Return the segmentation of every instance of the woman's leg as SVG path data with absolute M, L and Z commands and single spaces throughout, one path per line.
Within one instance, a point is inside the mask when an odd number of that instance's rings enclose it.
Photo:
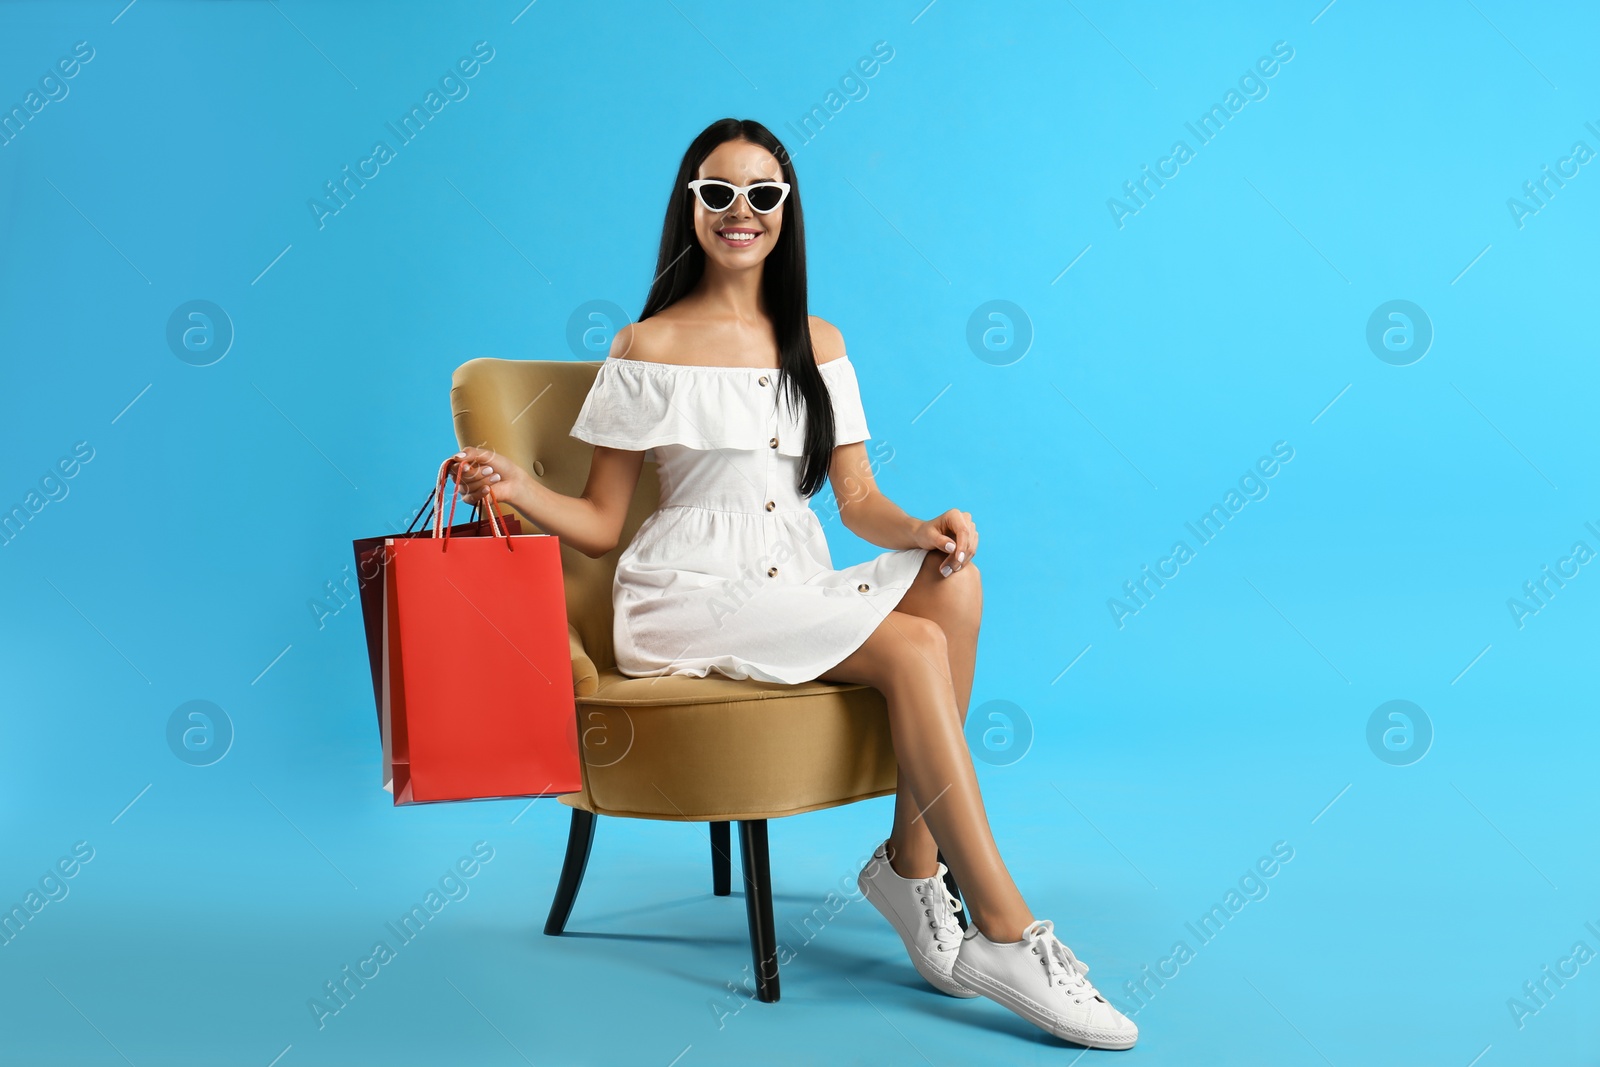
M 884 694 L 888 708 L 893 742 L 903 786 L 907 784 L 917 807 L 912 820 L 926 822 L 961 887 L 974 923 L 992 941 L 1007 943 L 1020 941 L 1024 927 L 1034 918 L 1005 867 L 992 836 L 956 706 L 955 691 L 948 672 L 950 646 L 943 629 L 930 619 L 896 610 L 889 615 L 860 648 L 821 677 L 826 680 L 870 684 Z
M 929 551 L 912 587 L 901 600 L 897 610 L 936 622 L 945 633 L 948 652 L 947 670 L 954 692 L 958 721 L 964 724 L 968 712 L 974 677 L 978 636 L 982 610 L 981 576 L 974 562 L 969 561 L 947 578 L 938 572 L 948 557 L 942 552 Z M 897 790 L 893 826 L 887 842 L 891 866 L 901 877 L 916 878 L 934 874 L 937 865 L 938 847 L 924 820 L 916 819 L 919 809 L 903 780 Z

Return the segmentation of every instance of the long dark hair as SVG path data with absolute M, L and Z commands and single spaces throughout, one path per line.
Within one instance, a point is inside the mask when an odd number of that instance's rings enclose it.
M 806 498 L 818 492 L 826 479 L 836 433 L 831 398 L 816 362 L 809 327 L 804 226 L 798 179 L 786 148 L 766 127 L 757 121 L 725 118 L 710 124 L 690 143 L 682 159 L 667 205 L 655 276 L 639 320 L 643 320 L 681 299 L 697 285 L 704 271 L 706 256 L 698 241 L 693 224 L 695 201 L 687 186 L 711 151 L 729 140 L 745 140 L 771 152 L 779 162 L 783 180 L 791 186 L 781 210 L 783 214 L 780 237 L 764 262 L 762 289 L 772 319 L 780 355 L 781 378 L 791 410 L 804 410 L 806 430 L 805 452 L 797 489 Z

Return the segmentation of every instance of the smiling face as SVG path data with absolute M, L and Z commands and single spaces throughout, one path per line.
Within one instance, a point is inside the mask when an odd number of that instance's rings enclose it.
M 769 253 L 780 235 L 787 202 L 767 215 L 752 210 L 742 193 L 724 212 L 708 211 L 691 192 L 694 209 L 694 226 L 697 237 L 709 260 L 728 269 L 747 269 L 760 263 Z M 740 139 L 722 143 L 708 155 L 699 168 L 696 178 L 717 178 L 740 187 L 762 181 L 784 181 L 783 173 L 775 156 L 760 146 Z

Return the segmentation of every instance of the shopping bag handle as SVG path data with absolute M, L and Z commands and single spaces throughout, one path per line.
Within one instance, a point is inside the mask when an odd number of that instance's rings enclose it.
M 426 530 L 432 523 L 434 495 L 434 490 L 431 486 L 425 495 L 423 503 L 403 532 L 407 535 L 420 534 Z M 481 505 L 473 505 L 474 520 L 480 522 L 480 528 L 483 520 Z
M 443 492 L 445 480 L 459 464 L 458 457 L 449 457 L 441 466 L 435 489 L 434 524 L 434 536 L 447 543 L 454 520 L 455 508 L 460 495 L 460 476 L 456 477 L 448 517 L 446 521 L 443 506 Z M 498 511 L 491 485 L 485 489 L 487 500 L 487 510 L 493 535 L 506 540 L 508 549 L 512 548 L 511 542 L 501 525 L 503 520 Z M 441 521 L 443 525 L 441 534 Z
M 452 455 L 441 464 L 434 492 L 434 537 L 441 540 L 441 551 L 446 550 L 461 488 L 458 475 L 454 480 L 455 484 L 451 499 L 448 519 L 446 519 L 443 506 L 443 494 L 445 482 L 459 463 L 459 458 Z M 508 550 L 514 550 L 512 540 L 502 528 L 503 517 L 499 514 L 492 487 L 488 486 L 485 490 L 486 502 L 479 507 L 489 515 L 492 535 L 505 541 Z
M 419 529 L 419 523 L 425 528 L 431 521 L 431 516 L 434 497 L 434 491 L 430 489 L 422 505 L 404 530 L 404 534 L 410 534 Z

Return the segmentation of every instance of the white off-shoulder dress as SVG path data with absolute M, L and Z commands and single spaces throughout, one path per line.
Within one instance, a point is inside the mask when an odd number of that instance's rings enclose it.
M 928 549 L 890 550 L 862 563 L 834 570 L 821 522 L 795 486 L 806 440 L 803 416 L 780 395 L 781 370 L 672 364 L 609 357 L 603 361 L 570 433 L 588 443 L 641 452 L 658 464 L 660 503 L 618 558 L 613 589 L 615 658 L 620 673 L 636 677 L 680 674 L 704 677 L 712 670 L 733 678 L 792 684 L 815 679 L 860 647 L 911 587 Z M 831 395 L 838 445 L 870 439 L 854 367 L 846 355 L 818 365 Z

